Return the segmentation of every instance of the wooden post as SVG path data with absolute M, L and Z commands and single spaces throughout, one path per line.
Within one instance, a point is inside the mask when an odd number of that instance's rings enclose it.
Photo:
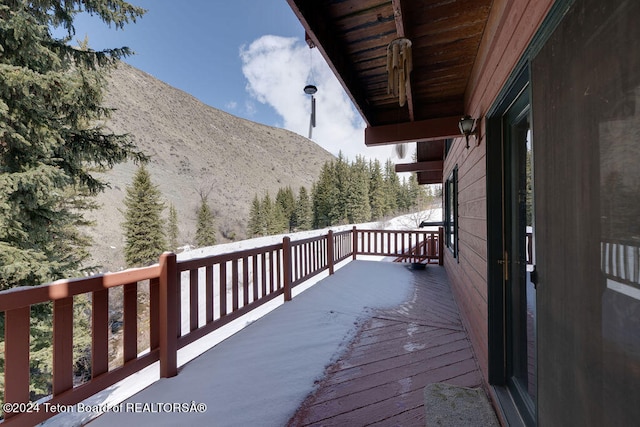
M 333 231 L 329 229 L 327 237 L 327 260 L 328 264 L 329 272 L 330 275 L 334 274 L 334 240 Z
M 29 403 L 29 349 L 30 327 L 30 306 L 5 311 L 5 364 L 4 368 L 5 386 L 5 402 L 10 403 Z M 4 414 L 5 420 L 20 413 L 20 411 L 13 412 L 5 411 Z
M 352 260 L 356 260 L 357 251 L 357 247 L 358 243 L 356 226 L 353 226 L 352 233 Z
M 283 239 L 283 270 L 284 299 L 286 301 L 291 301 L 292 297 L 291 289 L 292 273 L 291 247 L 290 243 L 290 239 L 287 235 Z
M 177 314 L 179 309 L 178 292 L 178 281 L 176 256 L 174 253 L 164 252 L 160 258 L 160 338 L 160 374 L 161 378 L 169 378 L 177 375 L 177 347 L 178 331 Z
M 441 267 L 444 263 L 443 261 L 444 251 L 444 231 L 443 227 L 439 227 L 438 232 L 438 263 Z

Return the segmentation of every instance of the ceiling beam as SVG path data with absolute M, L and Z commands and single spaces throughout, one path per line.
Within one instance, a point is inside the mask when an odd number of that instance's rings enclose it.
M 443 176 L 442 172 L 417 172 L 417 178 L 418 184 L 422 185 L 427 184 L 441 184 L 443 181 Z
M 394 13 L 394 18 L 396 26 L 397 36 L 398 38 L 409 37 L 406 35 L 403 15 L 403 10 L 401 0 L 392 0 L 392 5 Z M 411 74 L 410 72 L 408 78 L 406 82 L 406 101 L 408 109 L 409 114 L 409 118 L 412 123 L 415 119 L 414 108 L 413 96 L 411 84 Z
M 425 141 L 460 137 L 460 132 L 458 125 L 461 115 L 418 121 L 376 126 L 368 126 L 365 130 L 365 145 L 370 146 L 395 144 L 418 141 Z
M 443 163 L 442 159 L 437 161 L 427 161 L 411 163 L 401 164 L 396 164 L 395 167 L 396 172 L 437 172 L 439 171 L 442 175 L 444 161 Z

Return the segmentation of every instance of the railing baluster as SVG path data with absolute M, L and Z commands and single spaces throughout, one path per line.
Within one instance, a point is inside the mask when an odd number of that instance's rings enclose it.
M 225 260 L 219 264 L 219 288 L 220 310 L 220 316 L 222 317 L 227 314 L 227 275 L 226 268 L 227 264 Z
M 205 322 L 208 323 L 212 322 L 214 319 L 214 288 L 213 265 L 207 265 L 205 271 L 205 300 L 206 298 L 205 307 Z
M 274 284 L 275 271 L 274 270 L 274 252 L 270 252 L 269 255 L 269 270 L 270 288 L 270 292 L 274 292 L 274 290 L 278 288 L 279 284 Z
M 258 268 L 258 256 L 253 254 L 252 259 L 252 272 L 253 296 L 252 301 L 257 301 L 260 296 L 259 297 Z
M 640 251 L 639 247 L 635 246 L 637 247 L 633 247 L 633 258 L 634 270 L 634 282 L 640 284 Z
M 357 255 L 358 249 L 358 232 L 355 226 L 354 226 L 352 230 L 352 259 L 355 260 Z
M 329 274 L 334 274 L 334 238 L 333 231 L 329 230 L 328 232 L 326 249 L 327 263 L 329 270 Z
M 607 273 L 611 275 L 614 275 L 613 266 L 613 255 L 614 247 L 615 247 L 614 243 L 610 242 L 608 245 L 608 257 L 609 255 L 608 264 Z
M 444 262 L 444 229 L 443 227 L 439 227 L 438 232 L 438 263 L 441 267 L 442 266 Z
M 199 273 L 199 269 L 190 269 L 189 303 L 190 325 L 190 331 L 195 331 L 198 327 L 198 301 Z
M 233 259 L 232 262 L 232 311 L 235 311 L 239 309 L 239 287 L 238 278 L 239 274 L 238 265 L 238 259 Z
M 260 257 L 261 263 L 261 276 L 262 294 L 265 295 L 267 294 L 267 279 L 266 258 L 266 254 L 262 253 Z
M 73 303 L 73 297 L 67 297 L 54 301 L 53 324 L 53 394 L 55 396 L 73 388 Z
M 92 293 L 92 358 L 91 367 L 92 379 L 104 373 L 108 372 L 109 352 L 108 344 L 109 340 L 109 292 L 107 288 L 103 290 Z
M 30 322 L 30 306 L 5 311 L 5 354 L 4 371 L 5 381 L 4 398 L 6 403 L 25 403 L 29 401 L 29 383 L 30 379 L 29 354 Z M 20 413 L 5 412 L 4 416 L 7 419 Z
M 150 299 L 149 303 L 150 323 L 150 349 L 153 350 L 159 348 L 160 332 L 160 283 L 159 278 L 154 278 L 150 280 Z
M 244 256 L 242 260 L 243 282 L 243 306 L 249 305 L 249 280 L 248 261 L 248 257 Z
M 620 245 L 622 246 L 623 254 L 623 258 L 622 260 L 624 273 L 624 277 L 626 280 L 630 280 L 630 276 L 629 271 L 630 273 L 629 265 L 629 261 L 628 246 L 626 245 Z
M 281 260 L 281 253 L 279 250 L 275 250 L 276 266 L 276 280 L 277 280 L 276 284 L 275 289 L 280 289 L 281 287 L 281 283 L 283 283 L 282 276 L 283 272 L 281 266 L 282 261 Z
M 292 299 L 291 288 L 292 279 L 291 274 L 291 252 L 290 239 L 287 235 L 283 239 L 283 256 L 284 290 L 284 300 L 289 301 Z
M 123 347 L 124 361 L 125 363 L 136 358 L 137 356 L 137 283 L 132 283 L 124 285 L 124 292 L 123 296 L 124 300 L 123 307 L 124 314 L 123 333 Z

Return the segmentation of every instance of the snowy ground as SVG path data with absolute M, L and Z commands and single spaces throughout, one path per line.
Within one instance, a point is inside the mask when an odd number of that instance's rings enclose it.
M 321 274 L 295 288 L 293 301 L 284 305 L 282 298 L 277 298 L 179 351 L 178 364 L 182 368 L 176 378 L 160 380 L 156 363 L 85 401 L 85 405 L 112 409 L 91 424 L 100 425 L 122 423 L 126 425 L 213 425 L 219 426 L 252 425 L 283 425 L 313 387 L 314 380 L 320 378 L 324 370 L 355 331 L 358 320 L 365 317 L 368 309 L 399 304 L 405 299 L 410 288 L 410 274 L 403 265 L 362 261 L 352 262 L 345 261 L 339 265 L 335 275 Z M 269 245 L 282 240 L 281 235 L 261 238 L 193 250 L 179 254 L 178 259 L 189 259 Z M 134 409 L 154 409 L 150 407 L 135 407 L 134 402 L 176 404 L 193 402 L 206 404 L 207 409 L 204 413 L 139 414 Z M 71 411 L 45 421 L 44 426 L 82 425 L 96 416 L 96 412 L 80 412 L 77 404 Z M 357 228 L 386 229 L 416 229 L 416 215 L 407 215 L 382 223 L 359 224 Z M 293 241 L 325 233 L 325 229 L 290 235 Z M 431 212 L 429 221 L 441 221 L 441 209 Z M 350 229 L 350 225 L 331 229 L 338 231 Z

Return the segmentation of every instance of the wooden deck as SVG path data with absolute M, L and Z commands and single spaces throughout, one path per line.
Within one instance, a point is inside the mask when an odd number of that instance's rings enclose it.
M 458 307 L 453 297 L 444 268 L 437 266 L 428 266 L 424 271 L 412 271 L 416 281 L 412 299 L 397 307 L 374 312 L 373 317 L 362 326 L 352 342 L 339 360 L 328 368 L 325 376 L 319 383 L 315 392 L 308 396 L 288 424 L 292 426 L 425 426 L 425 413 L 423 401 L 423 389 L 429 383 L 440 382 L 469 387 L 479 387 L 482 381 L 469 339 L 460 319 Z

